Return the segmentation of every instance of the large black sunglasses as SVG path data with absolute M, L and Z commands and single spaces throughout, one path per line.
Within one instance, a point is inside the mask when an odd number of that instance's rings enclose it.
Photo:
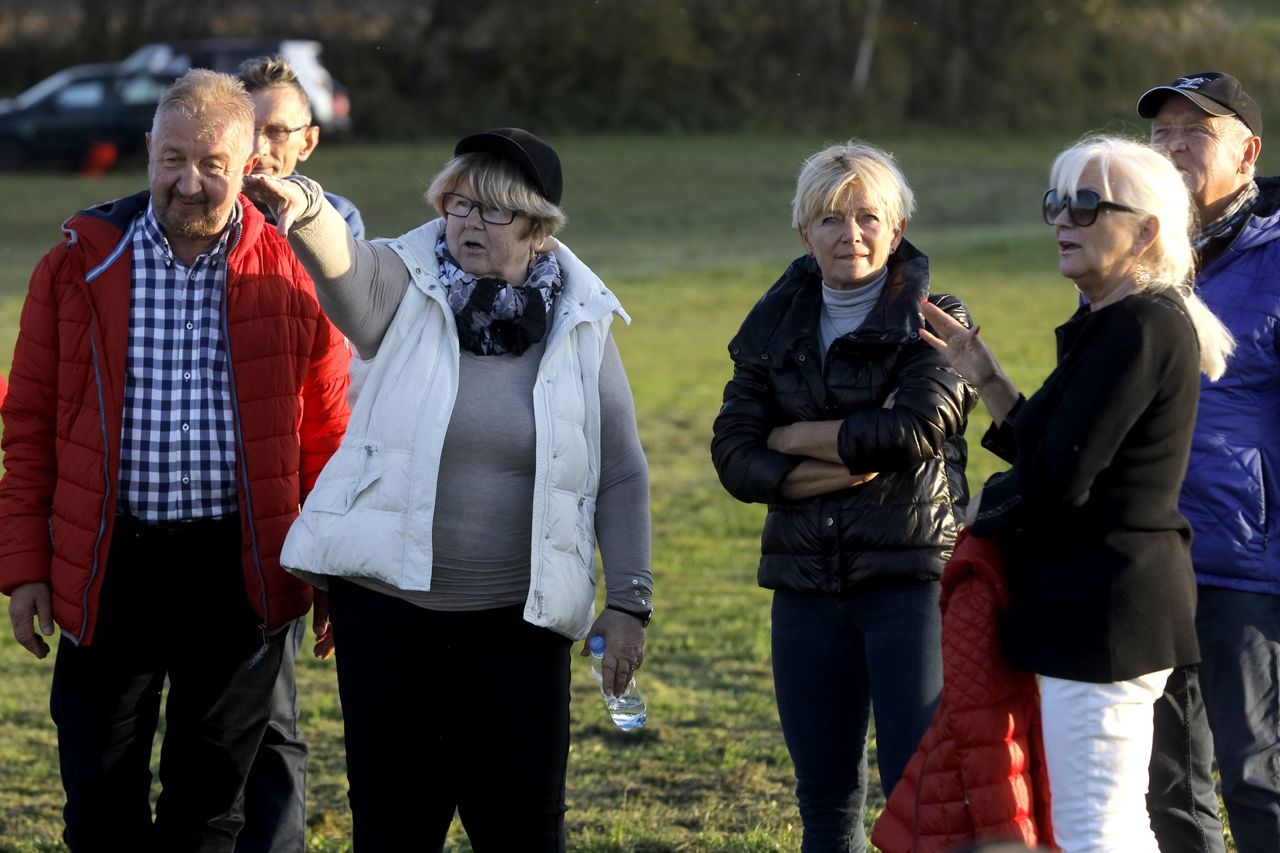
M 1044 194 L 1042 211 L 1045 223 L 1052 226 L 1063 209 L 1067 209 L 1070 222 L 1079 227 L 1091 226 L 1096 220 L 1100 210 L 1115 210 L 1133 213 L 1139 212 L 1129 207 L 1108 201 L 1102 200 L 1098 192 L 1087 189 L 1078 189 L 1074 196 L 1067 194 L 1060 195 L 1056 189 L 1050 189 Z

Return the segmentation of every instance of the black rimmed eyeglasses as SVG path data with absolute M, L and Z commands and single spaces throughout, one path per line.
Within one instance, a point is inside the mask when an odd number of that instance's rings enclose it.
M 261 127 L 255 128 L 257 134 L 266 137 L 271 143 L 283 143 L 294 133 L 305 129 L 311 125 L 306 124 L 291 128 L 280 125 L 266 125 Z
M 501 207 L 487 207 L 478 202 L 461 195 L 452 192 L 443 194 L 442 199 L 444 213 L 462 219 L 466 218 L 474 210 L 478 210 L 481 219 L 487 223 L 497 225 L 506 225 L 511 223 L 520 211 Z
M 1053 225 L 1062 210 L 1066 208 L 1070 222 L 1079 227 L 1091 226 L 1096 220 L 1100 210 L 1115 210 L 1133 213 L 1140 212 L 1129 207 L 1101 199 L 1097 191 L 1086 189 L 1078 189 L 1074 196 L 1067 194 L 1060 195 L 1056 189 L 1048 189 L 1043 198 L 1043 217 L 1046 224 Z

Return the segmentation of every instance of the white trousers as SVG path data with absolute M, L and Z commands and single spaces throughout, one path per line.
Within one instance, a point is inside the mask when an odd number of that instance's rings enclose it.
M 1052 816 L 1056 840 L 1063 853 L 1159 853 L 1151 828 L 1146 801 L 1153 736 L 1153 708 L 1172 670 L 1163 670 L 1125 681 L 1099 684 L 1038 676 L 1044 745 L 1052 799 Z

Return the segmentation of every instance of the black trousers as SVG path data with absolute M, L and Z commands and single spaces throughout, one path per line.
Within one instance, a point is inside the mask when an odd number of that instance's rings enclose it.
M 562 853 L 564 849 L 565 780 L 569 737 L 569 639 L 523 621 L 521 606 L 462 613 L 433 611 L 336 579 L 330 587 L 330 611 L 336 644 L 338 682 L 343 712 L 354 848 L 358 852 L 441 850 L 456 808 L 476 853 Z
M 1213 746 L 1196 666 L 1184 666 L 1174 670 L 1167 681 L 1163 695 L 1155 702 L 1153 747 L 1149 768 L 1148 812 L 1161 853 L 1225 853 L 1225 843 L 1213 775 Z
M 108 561 L 93 644 L 79 648 L 64 635 L 57 651 L 50 706 L 58 732 L 61 771 L 66 797 L 64 839 L 72 851 L 231 851 L 242 820 L 236 802 L 268 721 L 269 701 L 280 663 L 283 635 L 267 637 L 246 597 L 241 567 L 239 518 L 153 528 L 126 517 L 118 518 Z M 150 760 L 166 678 L 169 683 L 159 775 L 162 788 L 152 820 Z
M 236 840 L 235 853 L 304 853 L 306 839 L 305 800 L 307 773 L 308 747 L 299 730 L 300 705 L 296 674 L 296 661 L 304 641 L 309 619 L 303 615 L 286 627 L 282 659 L 271 701 L 270 717 L 244 789 L 243 804 L 244 824 Z

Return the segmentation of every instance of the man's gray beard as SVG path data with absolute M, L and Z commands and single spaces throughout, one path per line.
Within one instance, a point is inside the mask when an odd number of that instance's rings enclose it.
M 175 221 L 172 215 L 170 206 L 167 202 L 163 208 L 156 206 L 155 212 L 162 229 L 168 234 L 179 237 L 190 239 L 200 239 L 212 237 L 218 235 L 226 225 L 225 217 L 216 210 L 210 211 L 195 218 L 182 221 Z

